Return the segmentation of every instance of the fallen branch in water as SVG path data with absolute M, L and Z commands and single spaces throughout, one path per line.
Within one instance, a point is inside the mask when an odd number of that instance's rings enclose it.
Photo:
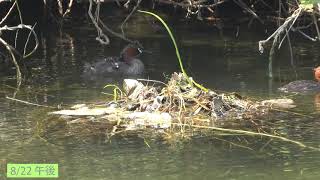
M 237 133 L 245 135 L 260 136 L 268 137 L 273 139 L 277 139 L 283 141 L 295 144 L 303 148 L 308 148 L 314 150 L 320 151 L 320 148 L 311 147 L 304 144 L 298 141 L 296 141 L 280 136 L 264 133 L 255 132 L 243 130 L 234 129 L 230 129 L 217 127 L 211 127 L 198 125 L 194 125 L 184 124 L 184 125 L 193 127 L 195 128 L 208 129 L 225 132 L 233 133 Z M 177 123 L 171 123 L 174 125 L 181 126 L 181 124 Z
M 23 103 L 29 105 L 37 106 L 40 107 L 55 108 L 56 108 L 56 107 L 44 105 L 33 103 L 27 101 L 21 100 L 14 98 L 13 98 L 6 96 L 6 100 L 7 99 L 18 102 Z

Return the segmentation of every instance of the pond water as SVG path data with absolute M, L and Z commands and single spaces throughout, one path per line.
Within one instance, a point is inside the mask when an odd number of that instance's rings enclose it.
M 88 82 L 80 76 L 86 62 L 94 62 L 106 56 L 117 56 L 126 43 L 112 37 L 111 45 L 106 47 L 95 41 L 96 31 L 84 16 L 76 20 L 68 21 L 59 30 L 53 27 L 45 28 L 41 34 L 41 45 L 36 54 L 25 61 L 29 67 L 24 84 L 19 91 L 14 90 L 15 82 L 11 71 L 0 73 L 0 179 L 5 179 L 4 168 L 7 162 L 18 163 L 59 163 L 61 179 L 140 179 L 252 179 L 304 179 L 313 180 L 320 179 L 320 152 L 308 149 L 304 149 L 289 143 L 277 141 L 270 141 L 266 138 L 237 136 L 224 138 L 220 136 L 196 137 L 188 141 L 170 144 L 156 141 L 148 143 L 148 147 L 142 138 L 114 138 L 111 142 L 103 138 L 83 138 L 71 137 L 47 141 L 37 136 L 37 122 L 44 118 L 48 110 L 6 99 L 5 95 L 12 97 L 16 92 L 16 98 L 30 102 L 52 106 L 101 101 L 111 98 L 101 93 L 106 83 L 121 84 L 121 78 L 113 79 L 109 78 L 102 81 Z M 262 99 L 288 96 L 277 91 L 278 87 L 290 81 L 300 79 L 312 79 L 312 68 L 320 64 L 319 44 L 293 39 L 293 62 L 290 57 L 288 47 L 284 45 L 274 63 L 274 79 L 267 78 L 268 53 L 258 54 L 258 41 L 267 38 L 266 34 L 248 30 L 241 26 L 237 37 L 237 29 L 219 31 L 213 26 L 209 28 L 199 24 L 190 30 L 190 22 L 175 21 L 170 23 L 175 34 L 187 72 L 206 87 L 221 91 L 234 91 L 254 99 Z M 146 18 L 139 13 L 131 19 L 125 29 L 128 37 L 139 40 L 148 52 L 141 57 L 146 66 L 146 78 L 164 81 L 166 77 L 179 68 L 174 49 L 166 32 L 159 24 L 155 24 L 152 18 Z M 304 143 L 309 146 L 320 148 L 320 106 L 318 97 L 313 94 L 303 96 L 289 96 L 296 101 L 297 107 L 278 118 L 266 118 L 266 124 L 273 124 L 275 129 L 279 134 Z M 103 18 L 113 28 L 118 28 L 123 16 L 116 15 Z

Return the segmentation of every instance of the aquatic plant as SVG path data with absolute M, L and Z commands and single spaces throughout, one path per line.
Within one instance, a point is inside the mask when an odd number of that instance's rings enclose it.
M 209 90 L 196 82 L 191 78 L 188 76 L 183 66 L 182 60 L 180 54 L 179 49 L 175 40 L 174 36 L 169 27 L 161 17 L 151 12 L 147 11 L 138 10 L 138 12 L 139 12 L 151 15 L 157 18 L 163 25 L 166 29 L 172 41 L 175 48 L 176 55 L 179 63 L 180 69 L 183 74 L 186 78 L 188 82 L 191 86 L 193 84 L 197 87 L 206 92 Z
M 121 89 L 116 85 L 112 84 L 108 84 L 104 86 L 104 90 L 106 88 L 113 87 L 113 95 L 112 93 L 113 99 L 114 101 L 118 101 L 117 100 L 122 98 L 123 97 L 123 93 Z M 109 95 L 111 94 L 105 93 L 103 94 L 107 94 Z

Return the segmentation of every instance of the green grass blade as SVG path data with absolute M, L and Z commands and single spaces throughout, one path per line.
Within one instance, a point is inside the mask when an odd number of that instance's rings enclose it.
M 178 58 L 179 65 L 182 72 L 185 77 L 191 85 L 193 84 L 199 88 L 207 92 L 208 90 L 208 89 L 197 83 L 192 79 L 190 78 L 189 77 L 184 69 L 182 61 L 177 44 L 173 35 L 173 34 L 168 26 L 163 19 L 159 16 L 151 12 L 147 11 L 138 10 L 138 12 L 139 12 L 151 15 L 157 18 L 163 25 L 166 29 L 169 34 L 170 37 L 174 45 L 177 58 Z
M 123 93 L 120 88 L 116 85 L 112 84 L 108 84 L 103 87 L 105 88 L 113 87 L 113 97 L 114 101 L 117 101 L 118 97 L 118 93 L 120 97 L 121 98 L 123 94 Z

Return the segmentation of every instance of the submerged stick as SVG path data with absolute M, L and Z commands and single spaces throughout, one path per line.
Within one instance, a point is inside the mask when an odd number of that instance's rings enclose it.
M 37 104 L 29 102 L 22 100 L 18 100 L 20 99 L 13 98 L 6 96 L 6 100 L 7 99 L 18 102 L 30 105 L 42 107 L 52 108 L 56 108 L 57 107 L 43 105 L 39 104 Z
M 303 148 L 309 148 L 315 150 L 320 151 L 320 149 L 318 148 L 307 146 L 304 144 L 300 142 L 296 141 L 283 137 L 269 134 L 265 133 L 259 133 L 250 131 L 234 129 L 229 129 L 216 127 L 212 127 L 197 125 L 187 125 L 189 126 L 197 128 L 209 129 L 226 132 L 236 133 L 240 133 L 240 134 L 256 136 L 262 136 L 277 139 L 287 142 L 289 142 L 297 145 Z M 174 125 L 182 125 L 179 123 L 171 123 Z

